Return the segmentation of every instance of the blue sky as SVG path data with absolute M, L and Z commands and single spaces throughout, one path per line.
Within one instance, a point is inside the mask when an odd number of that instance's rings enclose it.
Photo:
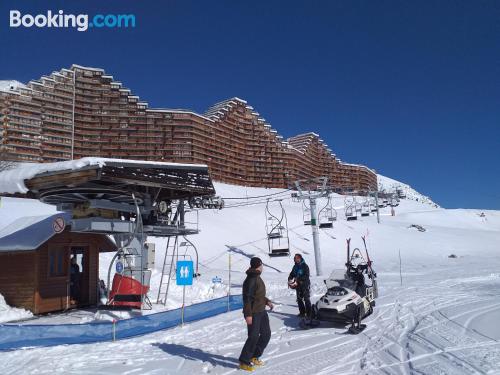
M 154 107 L 189 108 L 202 112 L 216 101 L 235 96 L 246 99 L 285 137 L 308 131 L 317 131 L 343 160 L 367 165 L 383 174 L 410 184 L 445 207 L 485 208 L 500 209 L 500 2 L 496 1 L 287 1 L 116 1 L 21 1 L 3 0 L 0 6 L 0 79 L 28 80 L 75 63 L 104 68 Z M 131 13 L 136 15 L 136 27 L 132 29 L 95 29 L 85 32 L 65 29 L 9 28 L 9 12 L 13 8 L 32 15 L 62 9 L 66 13 Z

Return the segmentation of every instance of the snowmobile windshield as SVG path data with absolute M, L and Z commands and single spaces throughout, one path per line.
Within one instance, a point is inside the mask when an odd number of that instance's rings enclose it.
M 335 286 L 327 290 L 327 295 L 332 296 L 344 296 L 348 294 L 348 291 L 344 288 L 336 286 Z
M 357 278 L 359 277 L 356 269 L 351 268 L 347 272 L 344 270 L 334 270 L 331 274 L 329 278 L 325 282 L 328 289 L 336 287 L 344 288 L 354 290 L 356 285 Z
M 337 269 L 332 271 L 329 277 L 330 280 L 340 280 L 345 279 L 345 275 L 346 273 L 345 269 Z

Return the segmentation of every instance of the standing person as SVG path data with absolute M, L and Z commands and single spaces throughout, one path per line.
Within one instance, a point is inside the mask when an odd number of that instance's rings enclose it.
M 290 273 L 288 278 L 289 284 L 294 286 L 296 290 L 297 300 L 299 311 L 299 317 L 303 318 L 311 316 L 310 287 L 310 273 L 309 268 L 301 254 L 295 254 L 294 259 L 294 265 Z
M 266 297 L 266 288 L 264 283 L 260 276 L 263 270 L 263 264 L 261 259 L 257 257 L 253 257 L 250 261 L 250 267 L 246 272 L 247 276 L 243 284 L 243 312 L 248 331 L 248 337 L 241 352 L 239 359 L 240 364 L 238 368 L 248 371 L 253 371 L 256 366 L 262 366 L 264 363 L 259 359 L 270 340 L 271 332 L 268 315 L 265 309 L 266 305 L 272 310 L 274 306 L 270 300 Z
M 70 272 L 70 292 L 71 304 L 74 305 L 78 304 L 79 299 L 80 295 L 80 269 L 77 263 L 77 259 L 75 254 L 71 259 Z

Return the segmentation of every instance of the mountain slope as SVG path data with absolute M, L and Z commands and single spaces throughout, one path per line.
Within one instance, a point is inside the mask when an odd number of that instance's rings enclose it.
M 383 191 L 392 193 L 396 193 L 397 190 L 401 190 L 407 198 L 408 199 L 428 204 L 435 207 L 439 207 L 431 198 L 420 193 L 407 184 L 398 181 L 382 175 L 378 174 L 377 176 L 379 191 Z

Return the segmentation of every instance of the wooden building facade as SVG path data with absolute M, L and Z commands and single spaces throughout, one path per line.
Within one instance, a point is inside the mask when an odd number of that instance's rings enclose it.
M 52 217 L 48 217 L 30 226 L 23 228 L 0 239 L 0 292 L 10 306 L 25 308 L 36 314 L 60 311 L 78 307 L 97 305 L 99 298 L 99 256 L 100 252 L 116 251 L 116 246 L 106 235 L 96 234 L 73 233 L 66 229 L 61 234 L 55 234 L 51 228 Z M 71 260 L 74 256 L 79 269 L 76 279 L 78 284 L 78 296 L 74 300 L 71 295 L 72 291 Z M 15 241 L 23 237 L 29 236 L 31 231 L 45 232 L 46 239 L 39 243 L 40 236 L 32 241 Z
M 88 156 L 186 163 L 201 163 L 209 166 L 213 180 L 239 185 L 265 187 L 288 187 L 295 179 L 328 176 L 334 188 L 358 190 L 375 190 L 377 186 L 377 177 L 374 171 L 362 165 L 349 165 L 340 161 L 329 147 L 314 133 L 305 133 L 285 140 L 263 117 L 242 99 L 233 98 L 214 104 L 204 115 L 189 110 L 159 109 L 150 108 L 121 83 L 100 69 L 74 65 L 69 69 L 63 69 L 7 91 L 0 91 L 0 150 L 9 160 L 47 162 L 69 160 Z

